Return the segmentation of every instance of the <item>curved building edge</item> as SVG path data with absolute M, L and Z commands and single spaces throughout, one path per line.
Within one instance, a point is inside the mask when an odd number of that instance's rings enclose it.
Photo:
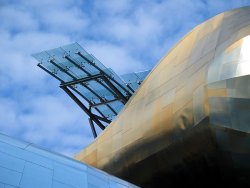
M 249 184 L 247 180 L 250 176 L 250 115 L 250 32 L 250 6 L 222 13 L 197 26 L 189 33 L 161 60 L 144 81 L 139 89 L 126 105 L 124 109 L 102 134 L 91 144 L 77 155 L 76 159 L 142 186 L 181 184 L 198 184 L 202 182 L 229 184 L 234 183 Z

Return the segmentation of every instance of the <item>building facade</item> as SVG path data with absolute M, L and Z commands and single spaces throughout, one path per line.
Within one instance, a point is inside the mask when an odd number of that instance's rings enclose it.
M 0 188 L 49 188 L 118 187 L 124 188 L 140 186 L 145 187 L 162 187 L 184 185 L 212 186 L 217 185 L 242 185 L 249 186 L 250 172 L 250 20 L 250 6 L 223 13 L 197 26 L 173 47 L 151 72 L 142 83 L 138 84 L 139 89 L 128 97 L 123 109 L 119 109 L 118 115 L 104 130 L 93 142 L 76 156 L 75 160 L 46 150 L 29 143 L 16 140 L 0 133 Z M 70 84 L 82 84 L 86 79 L 81 77 L 78 81 L 68 73 L 68 67 L 62 68 L 49 57 L 47 63 L 54 63 L 58 70 L 53 69 L 50 73 L 54 77 L 59 69 L 71 78 Z M 78 55 L 76 53 L 65 56 L 65 50 L 60 55 L 63 63 L 67 59 L 74 63 L 71 58 Z M 79 71 L 82 67 L 78 64 L 74 67 Z M 90 118 L 94 115 L 89 112 Z M 86 58 L 87 54 L 81 57 Z M 101 106 L 106 101 L 102 101 Z
M 0 134 L 0 188 L 80 188 L 91 187 L 122 188 L 137 187 L 129 183 L 90 166 L 56 153 L 51 152 L 27 142 L 20 141 L 2 134 Z
M 250 64 L 250 7 L 245 7 L 222 13 L 196 27 L 175 45 L 149 74 L 138 90 L 131 98 L 117 117 L 97 138 L 94 142 L 78 154 L 75 158 L 86 163 L 143 187 L 150 187 L 163 184 L 168 185 L 188 184 L 193 185 L 206 184 L 224 184 L 239 183 L 248 186 L 250 175 Z

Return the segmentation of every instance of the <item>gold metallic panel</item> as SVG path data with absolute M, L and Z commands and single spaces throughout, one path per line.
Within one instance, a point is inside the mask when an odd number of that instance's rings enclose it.
M 174 182 L 174 177 L 178 179 L 178 173 L 186 173 L 185 178 L 191 177 L 197 177 L 197 173 L 205 178 L 209 177 L 204 173 L 205 163 L 209 169 L 227 167 L 227 170 L 221 168 L 221 172 L 234 173 L 229 169 L 241 168 L 243 164 L 240 160 L 247 159 L 250 164 L 250 147 L 246 146 L 246 141 L 250 146 L 250 114 L 250 22 L 250 6 L 223 13 L 196 27 L 174 46 L 161 60 L 144 81 L 137 92 L 132 97 L 114 121 L 100 134 L 96 140 L 76 156 L 77 159 L 142 186 L 148 186 L 157 185 L 157 182 Z M 217 173 L 210 173 L 212 178 Z M 236 180 L 237 172 L 234 176 Z M 241 143 L 242 147 L 238 147 Z

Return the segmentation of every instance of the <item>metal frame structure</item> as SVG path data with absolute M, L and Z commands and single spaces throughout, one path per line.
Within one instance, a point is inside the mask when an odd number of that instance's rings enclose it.
M 131 73 L 123 76 L 118 76 L 110 69 L 108 69 L 93 56 L 89 54 L 77 43 L 74 43 L 69 45 L 38 53 L 33 55 L 39 62 L 37 66 L 61 82 L 60 86 L 76 103 L 89 117 L 89 123 L 94 137 L 97 138 L 97 133 L 95 127 L 95 123 L 100 129 L 104 130 L 108 124 L 112 121 L 129 99 L 149 72 L 148 70 L 140 73 Z M 83 103 L 81 99 L 85 99 Z M 88 103 L 88 106 L 84 103 Z

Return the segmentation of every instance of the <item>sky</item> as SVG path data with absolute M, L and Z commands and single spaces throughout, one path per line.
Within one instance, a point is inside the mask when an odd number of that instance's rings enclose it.
M 34 53 L 68 44 L 73 42 L 77 42 L 96 57 L 105 65 L 112 68 L 117 74 L 121 74 L 138 71 L 152 69 L 167 51 L 185 35 L 200 23 L 224 11 L 243 6 L 250 5 L 250 0 L 146 0 L 41 0 L 0 0 L 0 119 L 0 132 L 15 138 L 30 142 L 47 149 L 72 157 L 78 152 L 92 142 L 93 138 L 86 115 L 59 87 L 59 82 L 36 66 L 37 61 L 30 55 Z

